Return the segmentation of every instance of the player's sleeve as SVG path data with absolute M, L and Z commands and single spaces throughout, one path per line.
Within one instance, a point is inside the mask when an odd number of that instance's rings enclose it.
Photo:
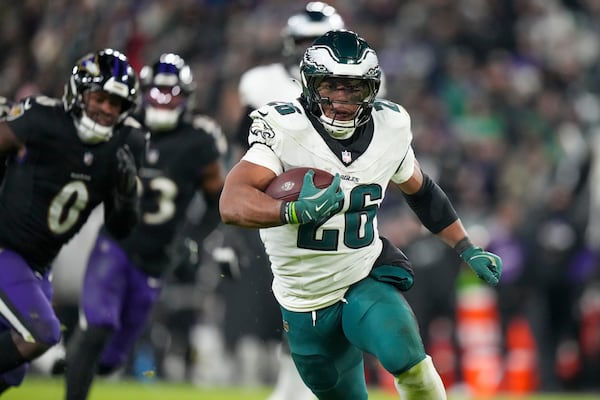
M 409 146 L 405 153 L 403 158 L 400 163 L 400 165 L 391 179 L 395 183 L 400 184 L 408 180 L 412 175 L 414 171 L 415 163 L 415 155 L 412 146 Z
M 0 96 L 0 121 L 3 121 L 9 114 L 11 107 L 11 103 L 7 98 Z M 0 154 L 0 184 L 2 181 L 5 173 L 6 165 L 6 155 Z
M 411 144 L 413 137 L 411 126 L 411 119 L 409 114 L 401 105 L 385 100 L 379 100 L 376 105 L 375 109 L 382 124 L 384 132 L 387 136 L 387 143 L 395 149 L 397 149 L 398 159 L 398 165 L 394 174 L 391 178 L 392 183 L 400 184 L 406 181 L 412 176 L 415 166 L 415 154 Z
M 250 147 L 242 159 L 270 169 L 277 175 L 283 173 L 283 167 L 277 154 L 281 146 L 281 141 L 282 135 L 274 130 L 266 119 L 261 117 L 261 108 L 251 113 L 253 120 L 248 137 L 248 143 Z
M 200 132 L 201 136 L 201 148 L 202 156 L 205 165 L 213 162 L 218 159 L 225 154 L 227 147 L 226 141 L 223 134 L 221 130 L 209 129 L 202 128 Z
M 19 102 L 13 104 L 5 118 L 5 120 L 19 141 L 23 143 L 34 141 L 37 136 L 44 135 L 48 129 L 52 129 L 52 124 L 48 116 L 58 105 L 58 100 L 42 96 L 30 97 L 25 98 Z
M 124 142 L 130 149 L 135 159 L 136 167 L 139 169 L 142 165 L 145 159 L 150 140 L 150 132 L 143 128 L 139 122 L 132 117 L 128 117 L 124 122 L 124 128 L 126 133 Z
M 213 118 L 203 114 L 195 114 L 192 119 L 192 126 L 205 132 L 211 136 L 214 140 L 216 148 L 221 156 L 225 156 L 227 154 L 229 145 L 227 137 L 220 124 Z
M 119 194 L 112 188 L 107 195 L 104 202 L 105 220 L 105 225 L 110 234 L 118 239 L 126 237 L 140 220 L 139 193 L 137 189 L 130 195 L 125 197 Z M 143 129 L 134 119 L 130 121 L 126 120 L 124 130 L 125 140 L 123 144 L 129 147 L 134 158 L 134 161 L 138 170 L 144 161 L 149 138 L 149 133 Z

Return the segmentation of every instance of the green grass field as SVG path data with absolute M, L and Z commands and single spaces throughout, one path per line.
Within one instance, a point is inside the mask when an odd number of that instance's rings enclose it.
M 264 400 L 270 392 L 270 388 L 204 388 L 181 384 L 165 383 L 158 381 L 152 381 L 148 383 L 142 383 L 130 381 L 109 381 L 97 379 L 88 400 L 161 400 L 165 399 L 172 400 Z M 9 390 L 2 396 L 2 400 L 63 400 L 64 396 L 63 380 L 59 379 L 28 377 L 21 387 Z M 515 398 L 519 400 L 591 400 L 600 398 L 600 394 L 580 395 L 559 394 L 555 395 L 539 395 Z M 369 400 L 388 400 L 399 399 L 395 395 L 371 389 Z M 448 400 L 468 400 L 466 396 L 450 395 Z M 512 400 L 516 397 L 506 396 L 500 396 L 490 400 Z

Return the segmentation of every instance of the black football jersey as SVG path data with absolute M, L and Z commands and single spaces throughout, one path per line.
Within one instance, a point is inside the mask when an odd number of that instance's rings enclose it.
M 199 185 L 202 168 L 216 161 L 220 156 L 214 136 L 183 121 L 174 130 L 152 134 L 145 158 L 139 171 L 139 176 L 142 182 L 143 190 L 141 197 L 141 218 L 131 234 L 120 242 L 124 250 L 137 265 L 149 275 L 160 276 L 167 266 L 168 248 L 178 229 L 182 224 L 188 207 Z
M 145 148 L 146 134 L 138 122 L 130 118 L 116 128 L 112 138 L 107 142 L 91 145 L 85 144 L 79 139 L 71 114 L 66 112 L 60 100 L 41 96 L 28 98 L 13 108 L 7 122 L 17 137 L 25 146 L 25 151 L 9 156 L 4 179 L 0 188 L 0 247 L 10 248 L 23 256 L 35 270 L 45 271 L 60 249 L 81 227 L 96 206 L 113 195 L 116 170 L 116 152 L 119 147 L 127 143 L 139 162 Z

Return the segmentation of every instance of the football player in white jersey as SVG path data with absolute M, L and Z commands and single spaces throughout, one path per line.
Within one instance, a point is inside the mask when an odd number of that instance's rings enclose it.
M 246 71 L 240 78 L 238 90 L 240 100 L 245 108 L 244 116 L 248 116 L 251 111 L 273 100 L 284 101 L 292 101 L 299 97 L 301 90 L 299 70 L 298 66 L 305 49 L 318 37 L 331 30 L 346 28 L 343 19 L 332 6 L 322 2 L 308 2 L 304 10 L 290 17 L 282 31 L 283 55 L 282 61 L 265 65 L 258 65 Z M 248 117 L 241 122 L 238 131 L 238 140 L 245 146 L 250 125 L 252 120 Z
M 272 103 L 255 110 L 249 140 L 251 147 L 228 175 L 220 201 L 221 216 L 224 223 L 260 229 L 274 277 L 272 289 L 281 307 L 284 327 L 295 364 L 305 383 L 319 399 L 368 399 L 363 367 L 363 352 L 372 353 L 395 378 L 396 388 L 402 400 L 446 400 L 444 385 L 424 348 L 413 312 L 401 293 L 413 285 L 411 265 L 402 252 L 377 233 L 377 212 L 390 182 L 401 189 L 408 204 L 426 228 L 456 250 L 461 259 L 485 282 L 496 286 L 502 271 L 502 259 L 473 244 L 445 193 L 421 169 L 411 146 L 412 137 L 409 114 L 403 107 L 390 101 L 376 100 L 381 74 L 376 53 L 361 37 L 352 31 L 336 30 L 321 36 L 306 50 L 300 68 L 303 93 L 299 101 Z M 312 167 L 328 171 L 335 176 L 331 186 L 318 190 L 313 184 L 311 170 L 306 175 L 297 201 L 284 201 L 271 198 L 263 192 L 275 175 L 295 167 Z
M 316 38 L 331 30 L 340 29 L 345 27 L 344 21 L 335 8 L 323 2 L 314 1 L 306 4 L 304 9 L 290 17 L 282 31 L 282 61 L 265 65 L 258 65 L 248 70 L 241 76 L 238 89 L 240 100 L 245 109 L 236 134 L 236 141 L 243 150 L 247 149 L 249 129 L 252 123 L 250 112 L 271 101 L 292 101 L 298 98 L 301 93 L 300 75 L 299 64 L 306 49 Z M 279 370 L 275 387 L 268 400 L 314 400 L 314 396 L 303 383 L 296 370 L 290 355 L 284 338 L 279 359 Z M 246 236 L 244 243 L 255 243 L 260 246 L 257 232 L 252 231 L 238 233 Z M 254 275 L 253 287 L 260 285 L 260 277 Z M 264 293 L 270 296 L 267 283 Z M 251 251 L 263 252 L 265 250 L 252 248 Z M 254 255 L 253 260 L 260 259 Z M 265 282 L 271 279 L 266 277 Z M 273 306 L 274 311 L 278 310 Z

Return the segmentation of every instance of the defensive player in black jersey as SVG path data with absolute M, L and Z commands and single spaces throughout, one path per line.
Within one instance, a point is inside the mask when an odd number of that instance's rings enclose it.
M 139 173 L 142 185 L 140 222 L 126 239 L 119 239 L 102 227 L 90 256 L 84 279 L 81 302 L 81 318 L 79 326 L 67 346 L 66 398 L 70 400 L 86 398 L 95 373 L 108 373 L 122 365 L 143 329 L 153 306 L 158 299 L 165 270 L 169 265 L 169 246 L 185 218 L 186 210 L 196 190 L 202 190 L 208 209 L 203 220 L 208 224 L 217 225 L 219 221 L 217 205 L 224 178 L 218 150 L 213 136 L 184 119 L 184 110 L 194 87 L 191 69 L 178 54 L 162 54 L 154 64 L 144 67 L 140 73 L 144 107 L 140 118 L 151 132 L 151 139 L 144 164 Z
M 104 203 L 106 228 L 116 237 L 126 236 L 138 219 L 137 166 L 145 147 L 146 134 L 139 123 L 128 116 L 134 111 L 139 97 L 139 85 L 136 75 L 123 54 L 110 48 L 83 56 L 74 66 L 62 100 L 40 96 L 27 98 L 12 106 L 5 121 L 0 123 L 0 154 L 7 156 L 6 171 L 0 191 L 0 392 L 20 384 L 25 375 L 28 362 L 39 356 L 60 340 L 61 326 L 51 306 L 50 263 L 62 247 L 82 226 L 95 206 Z

